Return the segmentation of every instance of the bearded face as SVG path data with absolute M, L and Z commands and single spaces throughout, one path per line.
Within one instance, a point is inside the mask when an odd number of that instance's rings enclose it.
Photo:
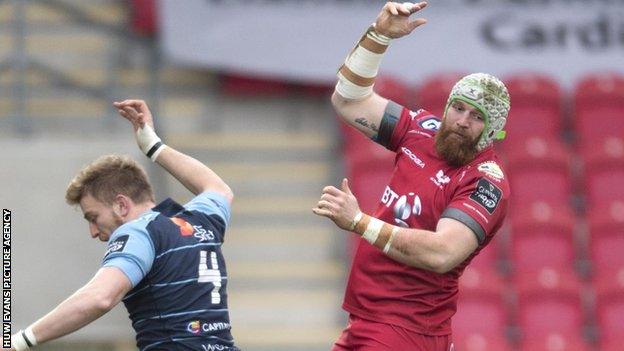
M 438 154 L 448 162 L 450 166 L 457 167 L 465 165 L 474 160 L 478 152 L 477 146 L 481 132 L 484 128 L 471 128 L 472 126 L 465 124 L 463 120 L 456 122 L 458 118 L 463 118 L 458 115 L 458 108 L 454 104 L 448 109 L 447 114 L 443 120 L 439 131 L 435 136 L 435 146 Z

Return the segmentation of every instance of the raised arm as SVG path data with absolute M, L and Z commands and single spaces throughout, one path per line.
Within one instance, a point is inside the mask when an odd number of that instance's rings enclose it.
M 369 28 L 356 46 L 351 52 L 338 72 L 338 81 L 332 99 L 332 103 L 339 116 L 347 123 L 355 127 L 369 137 L 376 137 L 380 127 L 388 100 L 373 92 L 373 87 L 382 58 L 392 39 L 399 38 L 409 34 L 417 27 L 427 22 L 424 18 L 409 19 L 410 15 L 424 8 L 427 4 L 426 2 L 414 3 L 405 3 L 387 2 L 376 19 L 375 24 Z
M 356 199 L 349 188 L 347 180 L 343 179 L 342 190 L 332 186 L 328 186 L 323 189 L 323 194 L 313 211 L 317 215 L 329 218 L 340 228 L 358 233 L 371 244 L 377 247 L 393 259 L 409 266 L 420 268 L 442 274 L 450 271 L 470 256 L 478 246 L 478 239 L 474 232 L 466 225 L 456 220 L 448 218 L 440 218 L 435 231 L 406 228 L 391 225 L 361 212 Z
M 102 267 L 89 282 L 60 304 L 53 310 L 37 321 L 24 331 L 19 331 L 12 336 L 12 350 L 26 350 L 31 346 L 56 339 L 77 330 L 94 321 L 115 307 L 131 288 L 131 282 L 123 272 L 117 268 L 111 267 Z
M 233 198 L 233 194 L 230 188 L 217 174 L 204 164 L 194 158 L 163 144 L 154 131 L 153 118 L 147 104 L 142 100 L 126 100 L 121 102 L 115 102 L 114 105 L 118 110 L 119 114 L 131 122 L 134 128 L 136 134 L 137 142 L 142 151 L 155 162 L 159 164 L 186 187 L 190 191 L 194 194 L 198 194 L 207 191 L 213 191 L 222 195 L 231 202 Z

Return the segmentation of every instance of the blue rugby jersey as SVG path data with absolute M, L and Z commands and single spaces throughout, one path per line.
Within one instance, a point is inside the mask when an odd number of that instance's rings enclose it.
M 133 288 L 123 299 L 136 333 L 137 346 L 141 350 L 208 350 L 213 351 L 236 350 L 231 332 L 227 301 L 227 276 L 224 258 L 221 251 L 225 230 L 230 217 L 230 207 L 225 198 L 218 194 L 209 192 L 198 195 L 183 207 L 169 198 L 138 218 L 119 227 L 111 236 L 103 262 L 104 267 L 117 267 L 125 273 L 132 283 Z

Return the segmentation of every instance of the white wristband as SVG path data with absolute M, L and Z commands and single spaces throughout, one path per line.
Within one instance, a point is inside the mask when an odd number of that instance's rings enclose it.
M 32 330 L 32 327 L 29 327 L 24 330 L 25 335 L 28 340 L 32 345 L 32 346 L 36 346 L 37 345 L 37 341 L 35 336 Z
M 146 123 L 143 127 L 138 129 L 136 133 L 136 137 L 138 145 L 142 152 L 148 156 L 154 163 L 158 155 L 166 146 L 162 143 L 160 138 L 156 135 L 155 131 L 148 125 Z
M 36 346 L 37 342 L 31 327 L 28 327 L 25 331 L 21 330 L 19 331 L 11 337 L 11 346 L 17 351 L 22 351 L 29 350 L 31 346 Z
M 374 245 L 384 224 L 384 222 L 376 218 L 372 217 L 365 231 L 362 235 L 362 239 L 363 237 L 369 243 Z

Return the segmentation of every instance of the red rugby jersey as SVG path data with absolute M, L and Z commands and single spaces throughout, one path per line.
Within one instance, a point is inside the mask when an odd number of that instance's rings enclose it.
M 471 256 L 447 274 L 440 274 L 408 266 L 393 260 L 362 239 L 355 254 L 342 308 L 359 317 L 396 325 L 427 335 L 445 335 L 451 333 L 451 318 L 456 310 L 458 287 L 458 279 L 469 262 L 491 239 L 501 226 L 508 208 L 509 186 L 492 146 L 480 152 L 472 162 L 462 167 L 451 167 L 436 153 L 434 136 L 441 122 L 428 111 L 421 110 L 414 112 L 390 101 L 385 116 L 396 121 L 395 127 L 385 131 L 387 141 L 382 137 L 380 143 L 396 153 L 394 171 L 373 216 L 393 225 L 434 231 L 441 216 L 457 219 L 473 229 L 479 241 L 479 246 Z

